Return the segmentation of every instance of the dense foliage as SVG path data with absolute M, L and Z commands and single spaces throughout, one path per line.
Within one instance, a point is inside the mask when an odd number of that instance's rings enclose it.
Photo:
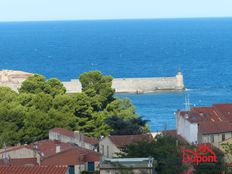
M 156 166 L 156 171 L 160 174 L 180 174 L 186 171 L 193 169 L 194 173 L 199 174 L 203 173 L 218 174 L 222 173 L 226 171 L 225 164 L 223 159 L 223 155 L 218 149 L 214 148 L 213 150 L 217 156 L 217 163 L 200 163 L 199 165 L 193 164 L 188 164 L 182 163 L 182 148 L 189 149 L 193 150 L 199 148 L 194 145 L 181 144 L 176 138 L 169 136 L 158 136 L 151 142 L 139 142 L 127 146 L 122 149 L 122 153 L 120 155 L 123 157 L 147 157 L 151 156 L 157 161 Z
M 156 171 L 160 174 L 177 174 L 183 172 L 185 168 L 182 164 L 181 159 L 182 158 L 181 154 L 181 150 L 175 146 L 177 143 L 175 138 L 170 136 L 156 136 L 156 140 L 155 138 L 154 141 L 150 142 L 138 142 L 134 144 L 131 144 L 123 148 L 122 151 L 121 156 L 124 157 L 131 157 L 129 158 L 138 157 L 153 157 L 156 162 Z
M 135 109 L 128 99 L 124 99 L 122 100 L 114 97 L 114 89 L 111 88 L 112 84 L 112 76 L 104 76 L 98 71 L 92 71 L 81 75 L 80 78 L 83 88 L 83 92 L 74 94 L 66 94 L 64 86 L 59 80 L 54 78 L 46 80 L 44 76 L 39 75 L 35 75 L 24 81 L 18 93 L 14 92 L 10 88 L 2 87 L 0 89 L 0 147 L 5 143 L 8 145 L 13 145 L 17 143 L 30 143 L 37 140 L 47 138 L 48 134 L 48 130 L 54 127 L 60 127 L 72 130 L 78 130 L 84 132 L 85 134 L 97 137 L 107 135 L 111 133 L 120 132 L 121 127 L 113 126 L 108 118 L 114 117 L 122 119 L 120 121 L 131 122 L 128 130 L 124 134 L 134 133 L 130 129 L 134 129 L 133 124 L 140 130 L 136 133 L 142 133 L 147 131 L 147 126 L 135 113 Z

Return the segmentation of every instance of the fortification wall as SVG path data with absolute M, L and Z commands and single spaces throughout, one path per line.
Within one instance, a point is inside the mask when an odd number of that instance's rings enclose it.
M 155 92 L 165 90 L 184 90 L 184 83 L 183 76 L 180 71 L 176 76 L 172 77 L 150 78 L 117 78 L 113 79 L 112 86 L 115 89 L 116 93 L 144 93 Z M 28 77 L 33 76 L 33 74 L 20 71 L 2 70 L 4 71 L 0 71 L 0 86 L 5 86 L 9 87 L 14 90 L 17 91 L 20 87 L 23 81 L 27 79 Z M 67 91 L 67 93 L 74 93 L 81 92 L 82 87 L 80 82 L 77 78 L 73 80 L 65 82 L 62 82 Z
M 171 77 L 151 78 L 117 78 L 113 79 L 112 86 L 115 89 L 116 93 L 145 93 L 161 91 L 168 90 L 184 90 L 184 85 L 183 76 L 180 72 L 175 77 Z M 63 82 L 63 83 L 67 90 L 67 93 L 70 93 L 81 92 L 81 84 L 80 82 L 77 78 L 76 80 L 72 80 L 68 82 Z

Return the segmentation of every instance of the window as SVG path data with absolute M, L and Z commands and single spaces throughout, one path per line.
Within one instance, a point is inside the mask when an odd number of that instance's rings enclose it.
M 107 144 L 107 158 L 109 158 L 109 146 Z
M 104 145 L 101 145 L 101 149 L 103 156 L 104 154 Z
M 214 135 L 212 135 L 214 134 L 210 135 L 210 142 L 213 143 L 214 143 Z
M 225 134 L 223 132 L 222 137 L 222 141 L 225 141 Z

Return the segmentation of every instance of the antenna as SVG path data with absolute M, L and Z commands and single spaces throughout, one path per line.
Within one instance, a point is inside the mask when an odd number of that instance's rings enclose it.
M 189 93 L 186 97 L 185 95 L 185 101 L 184 106 L 185 104 L 185 110 L 188 111 L 191 109 L 192 102 L 191 104 L 190 102 Z

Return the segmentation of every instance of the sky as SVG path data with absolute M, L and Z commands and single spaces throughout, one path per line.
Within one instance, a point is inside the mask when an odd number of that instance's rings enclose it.
M 107 19 L 128 19 L 161 18 L 181 18 L 204 17 L 232 17 L 232 0 L 0 0 L 0 21 L 30 21 L 53 20 L 84 20 Z

